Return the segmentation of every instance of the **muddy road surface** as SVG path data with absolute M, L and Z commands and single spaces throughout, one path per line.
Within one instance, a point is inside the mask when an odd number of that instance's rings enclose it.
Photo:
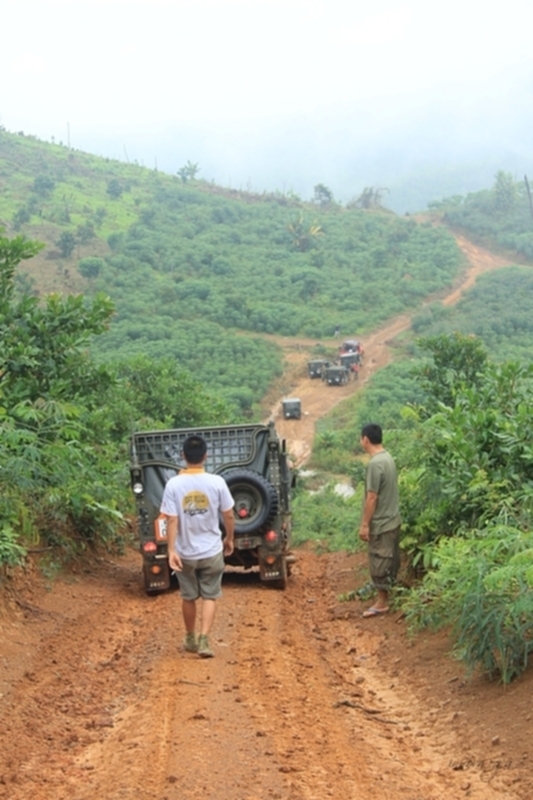
M 98 562 L 56 582 L 48 592 L 30 578 L 24 592 L 14 592 L 3 610 L 1 702 L 0 798 L 7 800 L 257 800 L 271 798 L 318 800 L 323 797 L 373 800 L 377 796 L 410 800 L 443 800 L 464 797 L 486 800 L 533 797 L 528 741 L 509 740 L 508 721 L 500 719 L 506 693 L 500 686 L 479 685 L 481 704 L 459 669 L 438 640 L 429 647 L 411 645 L 398 614 L 371 620 L 361 618 L 361 602 L 340 602 L 342 594 L 364 581 L 364 564 L 345 554 L 322 555 L 301 551 L 286 592 L 265 588 L 254 573 L 228 573 L 212 639 L 216 658 L 205 660 L 181 650 L 182 628 L 177 591 L 147 598 L 142 591 L 139 554 L 131 552 L 119 559 Z M 516 697 L 515 724 L 531 719 L 530 692 Z M 492 710 L 478 721 L 483 708 Z

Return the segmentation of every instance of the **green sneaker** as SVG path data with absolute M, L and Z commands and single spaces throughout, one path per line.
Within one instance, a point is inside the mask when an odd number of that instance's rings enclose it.
M 195 633 L 187 633 L 184 639 L 183 643 L 183 647 L 186 652 L 198 652 L 198 645 Z
M 197 651 L 198 655 L 202 658 L 210 658 L 214 657 L 214 653 L 209 646 L 208 637 L 207 635 L 200 635 L 198 639 Z

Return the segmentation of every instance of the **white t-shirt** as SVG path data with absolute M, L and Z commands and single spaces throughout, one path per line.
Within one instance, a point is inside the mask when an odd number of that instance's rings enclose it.
M 161 513 L 178 517 L 178 534 L 176 542 L 176 549 L 180 557 L 191 560 L 198 560 L 211 557 L 222 551 L 223 547 L 219 522 L 219 514 L 233 508 L 234 500 L 225 481 L 221 476 L 206 472 L 201 468 L 193 468 L 189 467 L 170 479 L 165 486 L 161 507 Z

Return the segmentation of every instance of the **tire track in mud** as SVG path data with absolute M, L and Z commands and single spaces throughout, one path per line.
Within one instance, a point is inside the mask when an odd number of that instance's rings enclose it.
M 287 778 L 285 796 L 295 800 L 315 800 L 320 797 L 374 799 L 377 790 L 385 797 L 396 797 L 406 800 L 422 797 L 426 800 L 442 800 L 460 796 L 464 778 L 450 767 L 450 760 L 462 747 L 446 731 L 428 728 L 428 718 L 405 686 L 399 694 L 386 670 L 380 669 L 378 652 L 383 638 L 383 630 L 353 617 L 346 619 L 347 609 L 337 600 L 338 575 L 331 574 L 331 560 L 306 554 L 294 572 L 290 593 L 279 593 L 270 598 L 270 626 L 250 596 L 251 623 L 235 650 L 241 669 L 241 691 L 249 705 L 251 717 L 274 742 L 278 762 Z M 469 797 L 478 800 L 503 800 L 504 795 L 494 792 L 478 774 L 469 775 Z M 389 626 L 397 623 L 392 617 L 387 620 Z

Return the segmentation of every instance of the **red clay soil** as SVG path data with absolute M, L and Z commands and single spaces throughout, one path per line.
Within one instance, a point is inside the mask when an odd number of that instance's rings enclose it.
M 205 661 L 180 649 L 183 632 L 177 591 L 148 598 L 142 588 L 139 554 L 130 550 L 121 558 L 93 560 L 46 584 L 34 560 L 24 571 L 5 576 L 0 603 L 0 799 L 4 800 L 147 800 L 297 800 L 398 798 L 402 800 L 529 800 L 533 799 L 532 671 L 506 688 L 478 677 L 468 681 L 461 666 L 451 658 L 446 636 L 425 634 L 411 641 L 400 613 L 363 620 L 361 601 L 341 602 L 339 596 L 367 582 L 364 555 L 319 553 L 300 549 L 285 593 L 264 586 L 255 573 L 228 572 L 212 638 L 216 658 Z M 299 464 L 310 451 L 315 420 L 363 382 L 389 359 L 389 340 L 409 323 L 406 317 L 365 340 L 367 358 L 360 382 L 327 391 L 321 382 L 304 379 L 291 383 L 306 358 L 308 342 L 286 342 L 288 356 L 287 389 L 303 398 L 307 414 L 303 421 L 287 423 L 284 432 Z

